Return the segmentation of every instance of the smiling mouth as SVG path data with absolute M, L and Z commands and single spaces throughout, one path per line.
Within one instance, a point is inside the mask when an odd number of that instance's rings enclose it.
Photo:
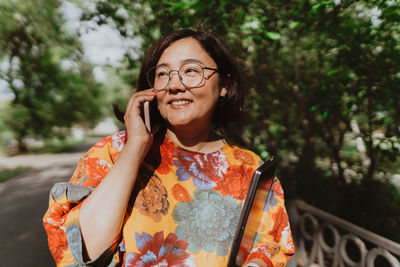
M 178 106 L 182 105 L 186 105 L 191 103 L 194 101 L 188 100 L 174 100 L 176 101 L 172 101 L 168 102 L 168 104 Z

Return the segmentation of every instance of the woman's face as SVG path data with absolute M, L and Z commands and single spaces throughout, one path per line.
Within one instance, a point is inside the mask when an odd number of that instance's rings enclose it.
M 180 80 L 176 72 L 171 73 L 171 79 L 166 89 L 157 93 L 158 107 L 162 116 L 172 128 L 198 129 L 202 127 L 210 127 L 213 113 L 219 97 L 226 94 L 226 88 L 219 89 L 219 73 L 212 73 L 215 71 L 204 69 L 204 76 L 209 78 L 208 80 L 204 79 L 200 85 L 196 88 L 186 89 Z M 164 50 L 156 66 L 163 65 L 170 70 L 178 70 L 183 64 L 192 62 L 199 63 L 201 66 L 218 69 L 216 63 L 201 46 L 198 41 L 192 38 L 184 38 L 173 43 Z

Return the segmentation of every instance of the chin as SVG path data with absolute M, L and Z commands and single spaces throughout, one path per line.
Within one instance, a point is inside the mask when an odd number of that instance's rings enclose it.
M 189 121 L 168 121 L 169 125 L 170 125 L 175 128 L 184 128 L 191 127 L 189 126 L 193 124 Z
M 190 117 L 186 116 L 167 116 L 166 121 L 172 126 L 176 127 L 180 126 L 184 126 L 191 125 L 189 124 L 193 121 Z M 185 115 L 187 115 L 186 113 Z

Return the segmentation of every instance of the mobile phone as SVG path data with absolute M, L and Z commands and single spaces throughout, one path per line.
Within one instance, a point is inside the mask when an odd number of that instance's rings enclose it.
M 150 102 L 149 101 L 145 101 L 147 102 L 144 102 L 143 107 L 144 120 L 146 128 L 147 128 L 148 132 L 152 132 L 151 131 L 150 114 L 149 107 Z
M 140 109 L 140 113 L 148 131 L 151 132 L 157 124 L 161 124 L 163 120 L 159 112 L 158 107 L 157 101 L 156 99 L 150 102 L 148 100 L 141 104 Z
M 268 203 L 271 193 L 277 165 L 279 161 L 279 156 L 273 156 L 257 169 L 254 173 L 244 205 L 242 210 L 241 215 L 231 250 L 231 252 L 228 267 L 243 266 L 243 265 L 253 246 L 257 231 L 261 221 L 264 209 Z

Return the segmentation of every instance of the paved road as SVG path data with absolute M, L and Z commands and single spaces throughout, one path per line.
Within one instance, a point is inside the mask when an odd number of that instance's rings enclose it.
M 55 266 L 54 262 L 49 252 L 47 244 L 47 238 L 41 222 L 44 214 L 47 208 L 49 191 L 54 183 L 62 181 L 68 181 L 72 174 L 79 159 L 95 140 L 91 140 L 86 144 L 81 146 L 78 150 L 71 153 L 59 154 L 53 154 L 34 156 L 21 156 L 8 158 L 0 157 L 0 167 L 14 167 L 21 166 L 32 167 L 28 171 L 3 183 L 0 184 L 0 266 L 8 267 L 41 266 L 39 267 Z

